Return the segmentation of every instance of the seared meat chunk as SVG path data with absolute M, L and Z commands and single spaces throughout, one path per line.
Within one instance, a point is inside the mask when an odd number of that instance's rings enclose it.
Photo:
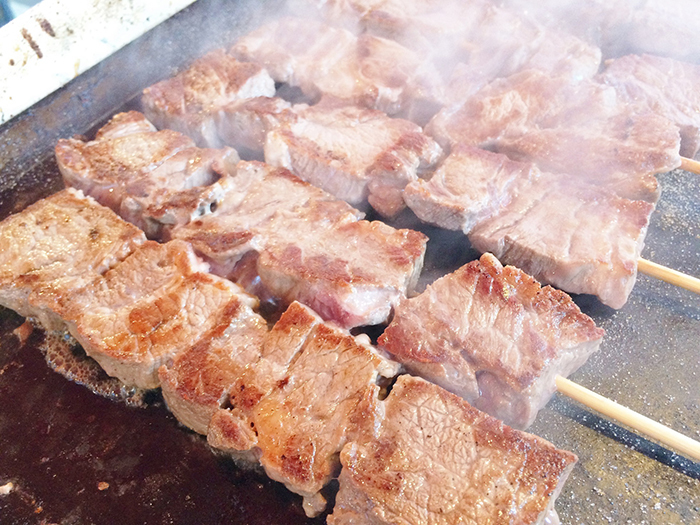
M 158 374 L 163 396 L 170 410 L 180 422 L 198 433 L 206 435 L 210 420 L 217 411 L 227 404 L 230 389 L 250 365 L 254 366 L 260 356 L 263 343 L 268 333 L 266 321 L 259 315 L 253 312 L 248 299 L 240 296 L 233 296 L 226 306 L 226 312 L 220 317 L 220 321 L 207 332 L 199 337 L 194 345 L 179 353 L 170 361 L 160 367 Z
M 250 62 L 240 62 L 222 50 L 215 50 L 198 59 L 189 67 L 172 78 L 164 80 L 145 89 L 141 101 L 147 118 L 160 129 L 170 129 L 181 132 L 191 137 L 202 147 L 219 148 L 224 145 L 219 136 L 217 122 L 224 106 L 235 101 L 257 97 L 272 97 L 275 93 L 275 85 L 273 80 L 263 68 Z
M 55 302 L 95 279 L 126 258 L 146 241 L 143 232 L 125 222 L 112 212 L 78 190 L 66 189 L 36 203 L 0 222 L 0 303 L 24 316 L 36 318 L 47 329 L 61 329 L 65 326 L 55 312 Z
M 317 314 L 307 307 L 294 301 L 286 310 L 264 339 L 261 351 L 261 359 L 240 374 L 229 390 L 229 405 L 216 411 L 212 418 L 207 434 L 209 444 L 249 463 L 259 461 L 259 451 L 255 451 L 257 435 L 253 418 L 257 404 L 287 377 L 289 366 L 300 352 L 313 330 L 322 320 Z
M 392 305 L 413 289 L 422 265 L 426 240 L 422 234 L 409 230 L 397 230 L 379 222 L 359 221 L 361 214 L 345 203 L 299 179 L 286 170 L 278 169 L 256 162 L 241 162 L 232 184 L 239 191 L 230 193 L 214 212 L 173 231 L 173 236 L 190 242 L 211 264 L 213 273 L 238 280 L 239 272 L 249 272 L 250 257 L 243 259 L 248 254 L 257 254 L 253 261 L 265 293 L 289 302 L 296 300 L 304 301 L 326 319 L 330 319 L 346 327 L 382 323 L 388 316 Z
M 605 71 L 600 75 L 603 82 L 615 88 L 625 102 L 640 112 L 649 111 L 667 118 L 680 128 L 681 140 L 680 154 L 690 158 L 694 158 L 700 148 L 700 81 L 700 66 L 671 59 L 648 55 L 628 55 L 606 62 Z
M 300 18 L 284 18 L 265 25 L 241 38 L 233 47 L 232 54 L 241 60 L 249 61 L 264 65 L 275 80 L 300 88 L 307 96 L 314 98 L 328 97 L 364 107 L 376 109 L 392 114 L 409 110 L 411 105 L 425 103 L 437 105 L 442 103 L 443 87 L 438 72 L 423 57 L 393 41 L 367 34 L 356 36 L 343 28 L 335 28 L 313 20 Z
M 553 504 L 577 459 L 574 454 L 558 449 L 539 437 L 512 429 L 438 386 L 417 378 L 400 376 L 388 397 L 377 410 L 384 416 L 379 426 L 373 428 L 370 420 L 365 434 L 343 447 L 340 457 L 343 466 L 340 476 L 340 486 L 333 514 L 328 517 L 328 525 L 355 524 L 464 524 L 505 523 L 544 524 L 546 519 L 557 519 Z
M 392 217 L 405 207 L 401 194 L 406 184 L 417 179 L 419 174 L 436 163 L 441 155 L 441 148 L 416 125 L 406 120 L 389 118 L 382 112 L 354 107 L 298 106 L 293 111 L 300 117 L 269 133 L 265 145 L 265 160 L 270 164 L 288 169 L 303 179 L 356 206 L 364 206 L 367 201 L 382 215 Z
M 218 150 L 196 148 L 188 137 L 171 130 L 155 131 L 143 115 L 137 112 L 117 114 L 92 141 L 87 142 L 77 139 L 60 139 L 56 147 L 56 156 L 65 184 L 82 190 L 144 230 L 150 238 L 159 238 L 163 233 L 163 229 L 189 222 L 192 218 L 208 213 L 227 190 L 218 180 L 233 170 L 239 159 L 235 150 L 229 148 Z
M 483 254 L 479 261 L 474 261 L 434 282 L 420 296 L 403 300 L 395 309 L 394 319 L 379 339 L 379 346 L 408 368 L 411 372 L 433 382 L 462 397 L 474 406 L 516 428 L 527 428 L 556 390 L 555 375 L 566 376 L 578 369 L 599 346 L 604 332 L 574 304 L 569 296 L 548 286 L 544 287 L 520 270 L 511 266 L 504 267 L 491 254 Z
M 218 330 L 232 322 L 231 314 L 235 305 L 241 302 L 251 308 L 258 302 L 231 282 L 205 273 L 208 267 L 196 257 L 190 246 L 180 240 L 164 244 L 149 241 L 122 262 L 78 291 L 62 298 L 58 313 L 66 322 L 70 331 L 89 356 L 93 357 L 109 375 L 119 378 L 124 384 L 153 389 L 159 385 L 157 371 L 160 366 L 179 352 L 194 344 L 212 330 Z
M 405 190 L 406 201 L 419 218 L 446 227 L 463 230 L 477 250 L 493 253 L 502 262 L 521 268 L 539 281 L 554 285 L 570 293 L 585 293 L 597 295 L 602 302 L 617 309 L 624 305 L 636 279 L 637 260 L 641 253 L 650 216 L 655 207 L 653 202 L 621 198 L 610 190 L 569 175 L 542 172 L 533 165 L 512 161 L 503 155 L 477 149 L 462 148 L 457 153 L 460 157 L 454 161 L 455 172 L 447 164 L 445 172 L 437 171 L 435 181 L 411 183 Z
M 265 355 L 247 377 L 249 384 L 242 383 L 232 391 L 232 406 L 249 419 L 255 430 L 255 440 L 245 444 L 256 447 L 260 462 L 270 477 L 285 484 L 289 489 L 304 496 L 306 513 L 313 516 L 324 509 L 325 502 L 319 492 L 331 479 L 337 468 L 337 455 L 347 441 L 353 437 L 358 421 L 371 417 L 363 412 L 368 403 L 377 398 L 379 391 L 378 381 L 380 377 L 392 377 L 397 371 L 397 365 L 383 357 L 373 348 L 330 324 L 315 322 L 313 313 L 299 312 L 305 308 L 295 302 L 279 321 L 281 328 L 273 330 L 272 340 L 266 346 Z M 212 421 L 210 443 L 221 443 L 235 449 L 237 440 L 220 440 L 229 433 L 237 436 L 234 414 L 222 415 Z M 299 352 L 291 356 L 287 334 L 296 344 L 290 345 Z M 258 393 L 258 399 L 251 402 L 251 391 Z
M 637 178 L 672 170 L 680 165 L 680 138 L 676 126 L 668 119 L 630 105 L 610 87 L 587 79 L 575 82 L 565 77 L 550 77 L 539 71 L 530 70 L 493 82 L 471 97 L 462 106 L 441 110 L 425 129 L 444 147 L 461 144 L 484 147 L 535 163 L 546 169 L 564 172 L 602 181 L 606 176 L 625 173 L 634 187 Z

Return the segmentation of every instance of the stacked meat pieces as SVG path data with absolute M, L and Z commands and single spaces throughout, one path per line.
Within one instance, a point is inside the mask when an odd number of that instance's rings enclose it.
M 231 282 L 209 274 L 186 242 L 175 240 L 162 244 L 145 240 L 144 234 L 77 190 L 67 188 L 0 223 L 0 240 L 20 240 L 15 251 L 4 250 L 0 259 L 0 302 L 48 324 L 46 328 L 67 329 L 94 359 L 127 384 L 150 388 L 160 385 L 169 407 L 180 421 L 206 436 L 211 444 L 249 463 L 258 464 L 272 477 L 304 497 L 307 514 L 315 515 L 326 507 L 321 491 L 342 467 L 340 489 L 331 522 L 352 523 L 362 516 L 377 523 L 393 523 L 393 516 L 408 515 L 437 522 L 451 522 L 458 517 L 477 524 L 508 513 L 530 524 L 555 519 L 553 503 L 577 458 L 536 437 L 509 428 L 437 386 L 416 378 L 400 377 L 389 395 L 384 387 L 397 375 L 400 366 L 371 345 L 365 336 L 353 336 L 294 301 L 271 330 L 253 308 L 257 301 Z M 48 235 L 58 249 L 45 249 Z M 428 483 L 417 486 L 416 473 Z
M 392 306 L 414 287 L 422 266 L 427 237 L 413 230 L 397 230 L 381 222 L 361 220 L 362 213 L 322 190 L 304 182 L 286 170 L 257 162 L 239 162 L 234 150 L 197 149 L 184 135 L 168 130 L 155 131 L 143 115 L 133 112 L 116 116 L 90 143 L 75 139 L 61 140 L 56 149 L 57 159 L 66 184 L 84 190 L 131 222 L 144 227 L 151 237 L 161 240 L 179 239 L 188 241 L 210 265 L 215 274 L 238 281 L 249 290 L 266 299 L 288 303 L 294 300 L 305 301 L 325 317 L 347 327 L 382 323 L 388 318 Z M 374 265 L 366 265 L 366 259 L 374 260 Z
M 532 18 L 484 0 L 465 2 L 398 2 L 391 0 L 290 2 L 294 14 L 264 25 L 238 40 L 228 54 L 218 51 L 198 61 L 189 70 L 144 91 L 144 112 L 166 127 L 180 127 L 183 110 L 193 122 L 216 121 L 213 144 L 225 143 L 277 167 L 282 167 L 354 206 L 370 205 L 384 217 L 395 217 L 407 205 L 425 222 L 463 231 L 478 250 L 494 252 L 503 262 L 521 267 L 538 279 L 570 292 L 592 294 L 614 309 L 624 305 L 634 284 L 649 219 L 660 194 L 655 175 L 680 167 L 681 155 L 693 157 L 698 149 L 699 103 L 692 95 L 698 76 L 697 68 L 670 58 L 629 55 L 606 63 L 601 74 L 601 51 L 583 39 L 537 23 Z M 263 66 L 285 94 L 291 87 L 301 92 L 304 103 L 282 100 L 260 89 L 260 96 L 241 95 L 239 77 L 221 86 L 222 72 L 214 94 L 200 88 L 211 68 L 227 72 L 236 63 Z M 462 223 L 434 218 L 469 214 L 454 207 L 480 210 Z M 523 165 L 506 163 L 474 148 L 500 153 Z M 162 98 L 181 102 L 165 107 Z M 445 176 L 453 187 L 445 189 Z

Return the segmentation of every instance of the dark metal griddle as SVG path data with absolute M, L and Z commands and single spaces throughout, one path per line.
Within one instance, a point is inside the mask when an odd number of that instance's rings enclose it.
M 36 331 L 24 345 L 12 332 L 23 320 L 11 311 L 0 309 L 0 487 L 13 483 L 8 495 L 0 495 L 0 524 L 58 523 L 63 524 L 117 523 L 279 524 L 324 523 L 323 517 L 311 521 L 304 516 L 299 498 L 260 474 L 241 471 L 228 458 L 213 453 L 203 438 L 181 427 L 154 394 L 147 408 L 136 408 L 98 396 L 49 369 L 39 349 L 44 335 Z M 0 128 L 0 219 L 63 187 L 51 152 L 57 138 L 90 133 L 117 110 L 138 106 L 134 99 L 142 88 L 169 75 L 212 48 L 228 46 L 236 37 L 280 11 L 280 2 L 200 0 Z M 578 455 L 580 460 L 556 504 L 563 523 L 691 524 L 700 522 L 700 465 L 639 437 L 557 394 L 529 430 Z M 607 331 L 601 350 L 571 379 L 700 440 L 700 297 L 641 275 L 627 306 L 616 312 L 586 296 L 575 301 Z M 700 275 L 700 177 L 679 171 L 659 177 L 664 191 L 647 237 L 644 257 L 694 275 Z M 463 236 L 419 225 L 410 213 L 398 218 L 398 226 L 419 227 L 430 236 L 424 283 L 476 257 Z

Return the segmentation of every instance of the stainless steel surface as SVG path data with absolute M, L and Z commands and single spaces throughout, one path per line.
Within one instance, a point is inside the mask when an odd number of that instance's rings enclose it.
M 130 101 L 145 86 L 167 75 L 207 50 L 233 41 L 236 36 L 259 22 L 261 16 L 253 11 L 258 2 L 225 2 L 201 0 L 77 79 L 0 130 L 0 205 L 6 215 L 60 186 L 50 152 L 57 138 L 90 131 L 96 124 Z M 696 439 L 700 439 L 700 296 L 641 275 L 626 307 L 615 312 L 589 297 L 577 297 L 578 304 L 608 331 L 601 349 L 571 379 Z M 556 505 L 563 523 L 700 524 L 700 466 L 601 418 L 558 394 L 538 416 L 531 431 L 578 455 L 580 459 Z M 212 462 L 211 478 L 199 471 L 196 485 L 211 484 L 213 494 L 223 494 L 220 483 L 232 483 L 225 497 L 198 501 L 195 511 L 177 515 L 150 502 L 163 500 L 164 481 L 145 495 L 128 483 L 141 483 L 124 475 L 100 493 L 86 482 L 72 490 L 49 471 L 41 481 L 33 481 L 41 465 L 20 465 L 26 447 L 41 450 L 49 437 L 51 425 L 45 422 L 43 430 L 28 436 L 26 443 L 14 443 L 0 462 L 0 487 L 12 479 L 36 500 L 49 499 L 46 490 L 73 495 L 72 505 L 46 504 L 39 515 L 24 514 L 8 503 L 11 496 L 0 496 L 0 522 L 7 508 L 15 512 L 8 523 L 37 523 L 43 518 L 60 523 L 110 523 L 111 519 L 89 518 L 89 498 L 112 498 L 106 506 L 117 515 L 124 504 L 142 510 L 149 523 L 182 523 L 201 513 L 201 523 L 218 523 L 225 514 L 228 523 L 251 523 L 253 510 L 231 514 L 231 506 L 276 489 L 277 510 L 265 505 L 267 523 L 291 523 L 288 512 L 299 512 L 298 502 L 256 477 L 245 477 L 223 460 Z M 649 231 L 643 257 L 699 277 L 700 271 L 700 176 L 678 171 L 660 176 L 663 194 Z M 38 403 L 52 403 L 50 415 L 58 421 L 81 409 L 81 403 L 93 405 L 62 377 L 49 382 L 61 385 L 61 403 L 54 403 L 42 385 L 49 381 L 41 359 L 21 361 L 22 350 L 10 332 L 20 321 L 4 311 L 3 336 L 0 340 L 0 396 L 11 391 L 7 383 L 19 366 L 39 382 L 26 396 Z M 108 431 L 133 444 L 123 458 L 109 456 L 111 462 L 127 461 L 153 453 L 153 444 L 138 444 L 149 417 L 168 418 L 162 409 L 152 407 L 133 419 L 133 409 L 104 400 L 95 411 L 113 419 L 116 426 Z M 463 236 L 422 226 L 431 237 L 423 283 L 475 257 Z M 30 414 L 12 410 L 13 419 L 0 422 L 0 445 L 9 428 L 39 428 Z M 175 467 L 170 494 L 189 494 L 180 457 L 170 457 Z M 65 449 L 51 447 L 44 454 L 47 464 L 78 453 L 74 441 L 66 440 Z M 167 436 L 187 435 L 195 450 L 206 449 L 203 440 L 170 422 Z M 397 219 L 400 226 L 416 226 L 415 219 L 409 213 Z M 76 416 L 75 433 L 80 436 L 86 423 Z M 210 505 L 218 505 L 221 512 L 210 512 Z M 83 515 L 65 510 L 80 507 Z M 11 411 L 0 407 L 0 418 Z M 31 342 L 25 351 L 37 351 Z M 266 13 L 277 12 L 276 3 Z M 156 63 L 144 61 L 158 56 Z

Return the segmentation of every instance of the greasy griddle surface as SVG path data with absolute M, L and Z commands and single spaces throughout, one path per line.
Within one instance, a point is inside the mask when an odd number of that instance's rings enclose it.
M 204 439 L 181 427 L 155 396 L 147 408 L 134 408 L 98 396 L 50 370 L 39 349 L 43 335 L 38 331 L 23 346 L 12 332 L 23 320 L 10 311 L 0 309 L 0 487 L 11 481 L 14 487 L 8 495 L 0 495 L 0 524 L 41 523 L 193 523 L 268 524 L 322 523 L 324 519 L 309 520 L 304 516 L 299 498 L 259 474 L 241 471 L 229 459 L 211 452 Z M 575 299 L 607 332 L 601 348 L 571 379 L 700 440 L 700 297 L 641 275 L 626 307 L 616 312 L 585 296 Z M 700 519 L 700 466 L 593 414 L 572 401 L 558 395 L 540 413 L 531 431 L 578 455 L 580 459 L 556 504 L 564 524 L 622 523 L 674 524 L 695 523 Z M 141 87 L 155 80 L 145 77 L 129 92 L 114 94 L 108 81 L 132 58 L 121 55 L 103 66 L 104 71 L 81 77 L 79 87 L 72 86 L 18 121 L 13 129 L 0 127 L 0 137 L 29 137 L 24 144 L 0 144 L 0 157 L 9 150 L 17 152 L 11 174 L 5 169 L 0 178 L 0 219 L 61 188 L 60 178 L 51 151 L 55 135 L 92 134 L 97 123 L 120 108 Z M 647 237 L 646 258 L 700 276 L 700 177 L 681 171 L 659 177 L 664 191 Z M 405 213 L 394 224 L 401 227 L 419 227 L 431 237 L 421 286 L 477 256 L 461 235 L 419 225 L 411 213 Z M 218 9 L 218 2 L 201 0 L 173 23 L 182 30 L 199 11 Z M 41 115 L 59 104 L 70 108 L 59 122 L 47 123 Z M 153 42 L 141 43 L 137 49 L 158 49 Z M 96 117 L 90 109 L 99 106 L 108 108 Z M 78 89 L 91 93 L 92 98 L 73 92 Z M 76 96 L 84 102 L 76 110 Z

